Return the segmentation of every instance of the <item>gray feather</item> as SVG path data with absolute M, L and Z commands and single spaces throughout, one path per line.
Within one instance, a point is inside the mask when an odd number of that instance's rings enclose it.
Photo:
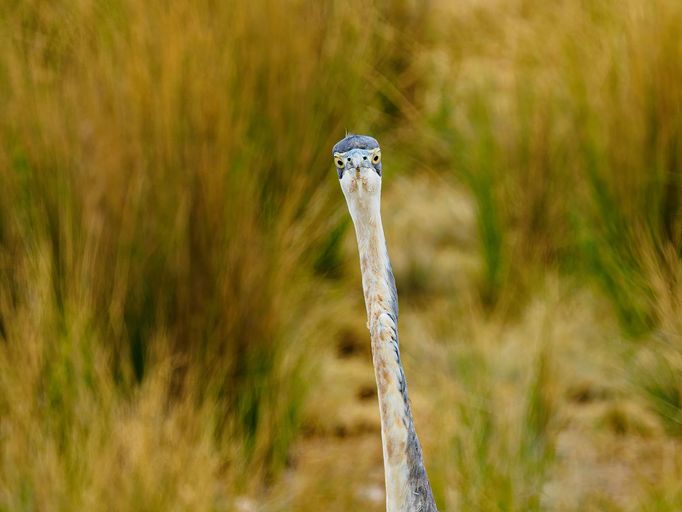
M 414 499 L 411 510 L 423 512 L 438 512 L 423 461 L 422 450 L 415 430 L 405 375 L 400 358 L 398 333 L 394 330 L 393 339 L 394 348 L 400 371 L 399 380 L 399 389 L 403 398 L 405 409 L 404 416 L 408 432 L 407 451 L 407 460 L 409 471 L 408 481 L 411 495 Z M 389 261 L 386 271 L 386 277 L 391 289 L 391 310 L 388 314 L 392 316 L 396 327 L 398 318 L 398 300 L 395 279 Z

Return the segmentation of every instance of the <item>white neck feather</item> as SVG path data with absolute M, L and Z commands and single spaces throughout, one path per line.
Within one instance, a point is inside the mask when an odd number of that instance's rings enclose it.
M 378 193 L 364 196 L 352 194 L 347 200 L 356 231 L 361 267 L 363 288 L 367 311 L 374 367 L 379 400 L 386 489 L 387 512 L 410 510 L 409 481 L 409 469 L 407 457 L 408 434 L 412 421 L 404 392 L 405 380 L 399 357 L 397 333 L 397 300 L 386 247 L 380 212 L 380 197 Z
M 381 176 L 373 169 L 359 166 L 354 170 L 348 169 L 340 175 L 341 186 L 354 224 L 358 245 L 364 295 L 371 341 L 372 354 L 379 401 L 386 488 L 386 506 L 388 512 L 436 512 L 435 504 L 423 462 L 421 449 L 414 427 L 407 391 L 407 387 L 400 359 L 397 324 L 398 318 L 397 293 L 386 247 L 380 211 Z

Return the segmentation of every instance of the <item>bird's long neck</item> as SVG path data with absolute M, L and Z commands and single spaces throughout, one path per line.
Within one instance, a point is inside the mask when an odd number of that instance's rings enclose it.
M 347 198 L 357 237 L 366 307 L 380 411 L 386 490 L 387 512 L 408 511 L 436 511 L 435 505 L 423 462 L 421 449 L 415 430 L 408 397 L 407 386 L 400 358 L 397 326 L 398 316 L 397 294 L 386 246 L 380 213 L 379 195 L 358 199 Z

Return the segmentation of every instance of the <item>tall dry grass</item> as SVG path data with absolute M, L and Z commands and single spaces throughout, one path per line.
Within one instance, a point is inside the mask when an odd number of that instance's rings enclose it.
M 7 508 L 78 508 L 107 503 L 114 474 L 121 475 L 122 505 L 162 508 L 182 499 L 184 471 L 198 464 L 210 495 L 224 473 L 270 473 L 285 462 L 306 387 L 304 353 L 324 334 L 334 333 L 323 304 L 325 286 L 312 271 L 327 272 L 329 264 L 318 256 L 324 249 L 334 254 L 332 234 L 342 213 L 329 199 L 335 185 L 328 170 L 328 150 L 347 126 L 373 121 L 365 113 L 377 91 L 367 79 L 373 64 L 366 52 L 387 57 L 375 32 L 365 31 L 351 6 L 266 2 L 219 5 L 212 2 L 66 2 L 47 5 L 41 2 L 16 2 L 2 8 L 0 204 L 3 447 L 2 500 Z M 140 435 L 116 433 L 127 430 L 129 421 L 139 425 Z M 178 443 L 172 464 L 163 462 L 173 444 Z M 45 466 L 32 458 L 36 452 L 49 459 Z M 124 444 L 141 443 L 139 455 Z M 366 7 L 367 16 L 378 17 L 378 10 Z
M 658 325 L 653 286 L 645 263 L 650 252 L 658 254 L 657 269 L 667 270 L 666 253 L 680 254 L 682 244 L 680 163 L 682 128 L 682 75 L 679 65 L 682 48 L 677 32 L 682 12 L 677 2 L 658 1 L 645 6 L 640 2 L 563 2 L 552 5 L 504 3 L 474 7 L 458 24 L 442 24 L 442 39 L 452 44 L 439 47 L 444 87 L 439 91 L 430 123 L 444 162 L 453 162 L 478 202 L 481 245 L 485 261 L 481 295 L 490 303 L 490 295 L 514 288 L 514 282 L 528 269 L 554 266 L 592 276 L 613 304 L 626 330 L 636 336 Z
M 467 187 L 477 207 L 479 269 L 476 292 L 481 322 L 515 322 L 550 272 L 596 289 L 609 303 L 627 337 L 636 339 L 634 363 L 622 362 L 635 392 L 657 412 L 673 437 L 681 430 L 680 256 L 682 249 L 682 39 L 682 8 L 676 0 L 573 2 L 373 2 L 136 2 L 128 0 L 43 2 L 22 0 L 0 8 L 0 510 L 148 509 L 231 510 L 235 493 L 258 492 L 286 467 L 320 349 L 344 322 L 342 243 L 348 225 L 329 160 L 329 148 L 348 130 L 373 132 L 386 148 L 386 168 L 406 176 L 437 173 Z M 496 406 L 501 383 L 490 365 L 491 351 L 475 346 L 467 357 L 484 359 L 481 366 L 453 356 L 452 373 L 471 399 L 459 402 L 446 453 L 432 476 L 440 502 L 470 510 L 542 510 L 544 485 L 552 478 L 557 398 L 550 393 L 552 356 L 542 352 L 528 364 L 532 378 L 514 384 L 521 405 L 510 412 Z M 675 510 L 681 495 L 672 484 L 651 489 L 651 510 Z

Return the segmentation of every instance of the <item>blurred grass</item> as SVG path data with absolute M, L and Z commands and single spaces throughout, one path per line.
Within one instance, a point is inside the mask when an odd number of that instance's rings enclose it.
M 343 242 L 349 226 L 329 158 L 329 148 L 348 130 L 373 133 L 383 142 L 387 170 L 408 177 L 438 174 L 468 190 L 475 204 L 479 266 L 472 309 L 467 311 L 468 289 L 451 293 L 458 316 L 472 312 L 477 322 L 517 322 L 549 273 L 597 290 L 618 320 L 624 337 L 636 340 L 637 364 L 621 362 L 636 393 L 658 415 L 672 438 L 680 434 L 682 185 L 682 4 L 674 0 L 571 2 L 359 2 L 159 2 L 65 0 L 52 3 L 26 0 L 6 2 L 0 13 L 0 510 L 146 509 L 233 510 L 233 493 L 258 493 L 287 469 L 320 353 L 351 314 L 340 296 L 347 292 Z M 539 510 L 554 463 L 555 420 L 560 400 L 550 392 L 552 353 L 524 363 L 531 378 L 512 393 L 524 405 L 511 411 L 496 405 L 500 388 L 484 351 L 470 371 L 456 363 L 452 379 L 470 394 L 443 438 L 454 445 L 445 458 L 455 469 L 432 473 L 439 500 L 469 510 Z M 650 489 L 651 510 L 676 510 L 681 492 L 671 484 Z M 421 301 L 437 300 L 415 282 Z M 427 264 L 413 278 L 438 270 Z
M 461 377 L 469 397 L 461 403 L 458 418 L 459 427 L 453 443 L 454 462 L 459 478 L 457 482 L 460 497 L 459 510 L 517 510 L 522 511 L 541 510 L 543 487 L 549 479 L 549 471 L 554 455 L 555 432 L 551 424 L 555 415 L 554 406 L 555 398 L 548 395 L 550 389 L 547 354 L 540 354 L 533 368 L 531 380 L 518 395 L 524 397 L 523 403 L 509 415 L 510 408 L 500 401 L 494 378 L 487 374 L 491 371 L 485 359 L 478 357 L 464 365 L 471 368 L 458 367 L 454 372 Z
M 23 401 L 38 408 L 25 438 L 11 428 L 6 444 L 24 446 L 15 457 L 28 457 L 35 436 L 47 443 L 65 472 L 43 481 L 20 471 L 2 487 L 21 489 L 20 502 L 43 509 L 64 486 L 63 507 L 77 509 L 88 484 L 71 475 L 82 463 L 70 456 L 90 434 L 72 428 L 76 415 L 100 436 L 112 426 L 98 407 L 116 410 L 135 398 L 138 388 L 154 378 L 160 364 L 172 365 L 157 398 L 172 408 L 176 402 L 212 412 L 213 448 L 240 446 L 240 463 L 215 455 L 214 471 L 223 466 L 269 470 L 282 467 L 297 426 L 302 390 L 302 355 L 319 332 L 329 329 L 319 307 L 325 289 L 312 281 L 311 265 L 340 215 L 329 215 L 329 194 L 336 191 L 328 173 L 328 149 L 344 129 L 340 122 L 357 117 L 365 87 L 363 63 L 354 58 L 374 37 L 361 31 L 348 9 L 304 4 L 285 6 L 277 2 L 219 6 L 211 2 L 168 5 L 164 2 L 70 2 L 21 2 L 3 7 L 2 76 L 2 309 L 0 313 L 7 367 L 16 366 L 19 347 L 34 348 L 35 375 Z M 143 473 L 128 496 L 151 500 L 149 508 L 164 508 Z M 4 465 L 31 471 L 30 460 L 6 457 Z M 4 417 L 7 428 L 16 427 L 13 398 Z M 2 396 L 16 396 L 18 382 L 8 378 Z M 308 31 L 297 31 L 300 18 L 308 19 Z M 328 94 L 344 83 L 343 94 Z
M 481 293 L 487 303 L 492 291 L 515 290 L 513 282 L 500 281 L 505 260 L 517 276 L 528 275 L 527 269 L 557 265 L 592 277 L 610 299 L 626 331 L 635 336 L 651 330 L 657 324 L 655 299 L 643 262 L 645 252 L 682 251 L 681 183 L 680 166 L 682 127 L 682 72 L 677 64 L 682 58 L 682 47 L 677 33 L 682 11 L 676 2 L 658 1 L 644 7 L 638 2 L 567 2 L 525 10 L 521 3 L 508 6 L 499 17 L 485 18 L 492 26 L 486 33 L 467 28 L 477 59 L 456 44 L 463 36 L 447 26 L 445 40 L 454 41 L 447 56 L 456 78 L 442 92 L 430 124 L 438 142 L 443 160 L 454 162 L 477 201 L 484 270 Z M 490 32 L 499 36 L 489 41 Z

